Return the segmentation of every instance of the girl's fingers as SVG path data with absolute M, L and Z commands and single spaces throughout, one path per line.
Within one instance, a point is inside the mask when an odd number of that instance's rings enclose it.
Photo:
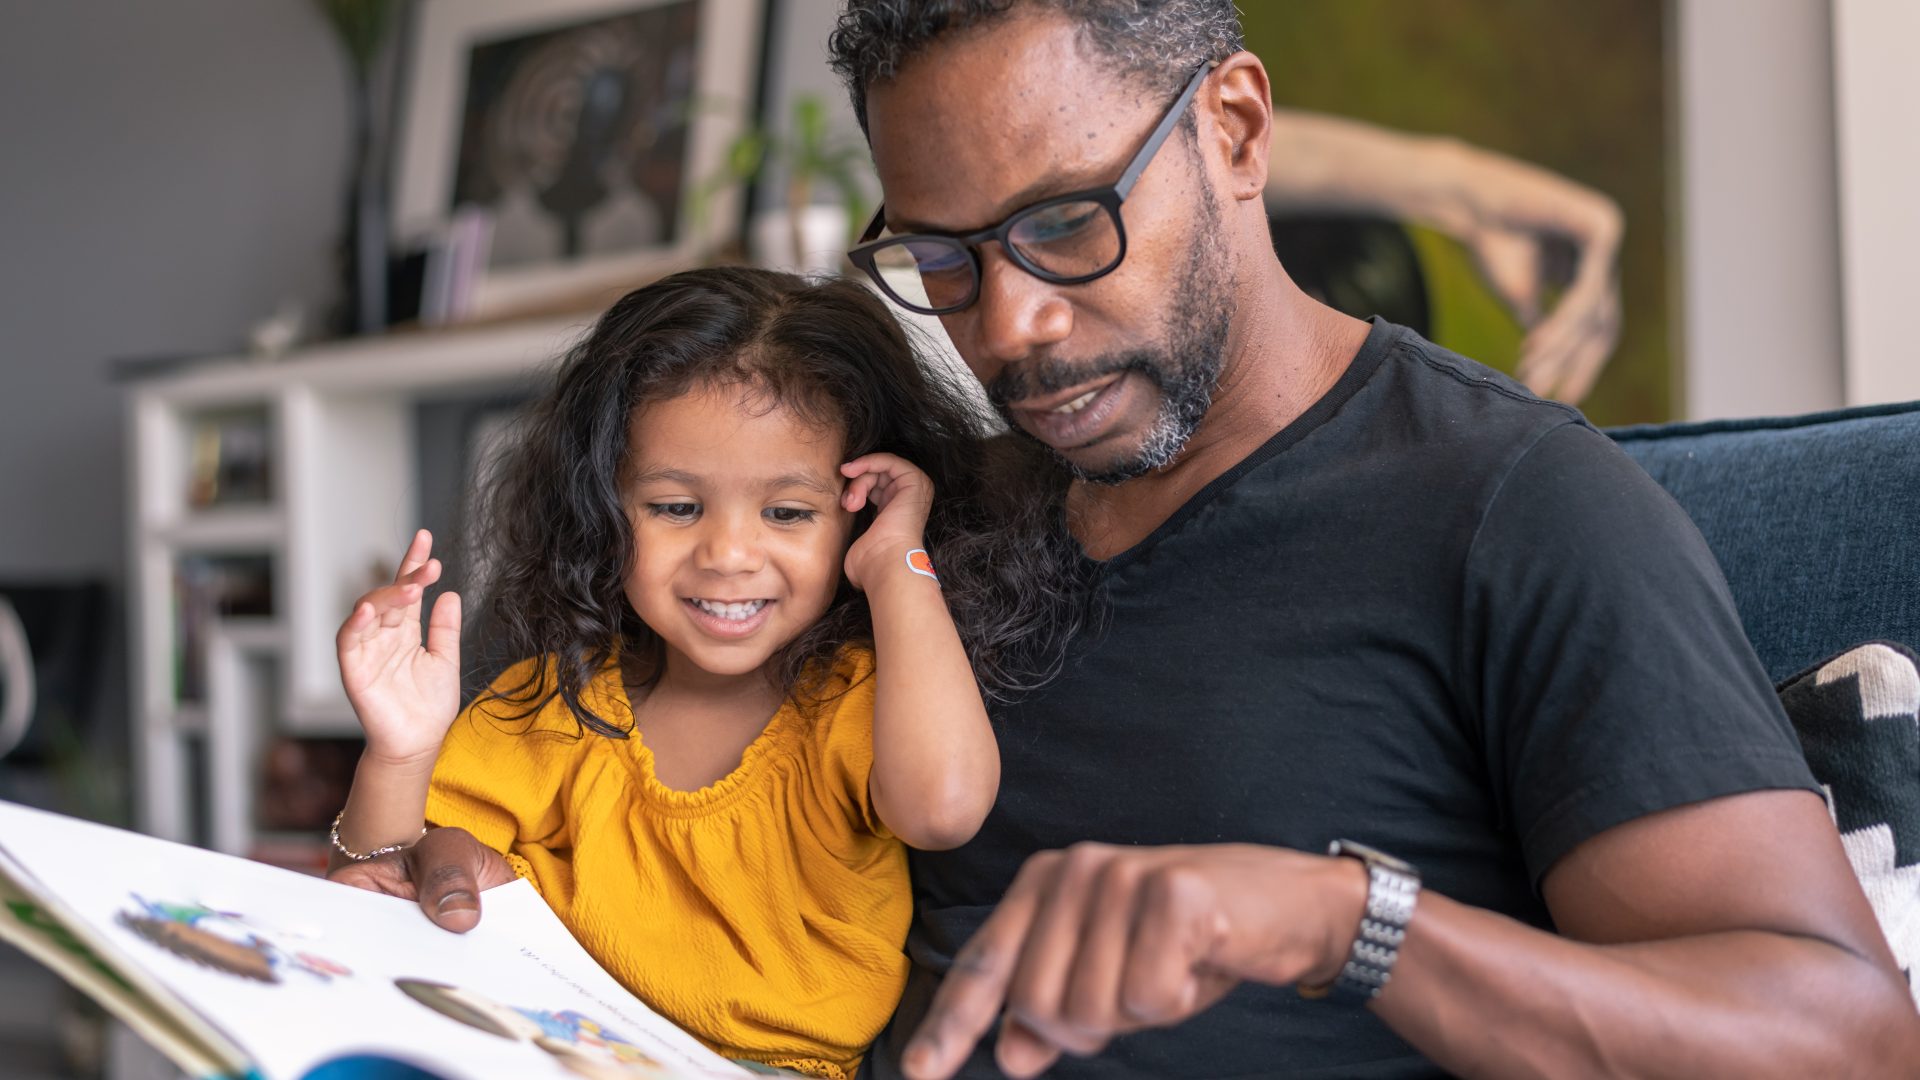
M 843 504 L 848 511 L 857 512 L 865 506 L 870 494 L 881 478 L 873 474 L 863 474 L 853 480 L 843 498 Z
M 874 453 L 861 456 L 841 466 L 842 475 L 852 478 L 868 474 L 877 473 L 896 475 L 916 471 L 915 466 L 897 455 L 885 453 Z
M 866 455 L 844 464 L 840 469 L 851 481 L 843 498 L 843 504 L 848 511 L 856 512 L 870 504 L 882 510 L 902 493 L 923 488 L 930 489 L 931 485 L 925 474 L 903 458 L 890 454 L 876 453 Z
M 425 646 L 428 652 L 449 662 L 458 663 L 461 628 L 461 599 L 457 593 L 447 592 L 438 597 L 432 609 Z
M 359 598 L 345 625 L 355 626 L 365 622 L 377 621 L 391 610 L 404 608 L 418 604 L 424 590 L 420 585 L 408 583 L 382 586 L 375 589 Z
M 880 453 L 870 453 L 851 460 L 841 467 L 843 474 L 850 478 L 857 477 L 874 470 L 888 467 L 891 463 L 903 461 L 895 455 Z
M 442 576 L 443 564 L 436 558 L 430 558 L 422 565 L 395 581 L 395 585 L 416 585 L 424 587 L 434 584 Z
M 343 649 L 359 644 L 363 638 L 365 629 L 374 623 L 374 610 L 371 604 L 363 599 L 357 602 L 347 618 L 343 623 L 336 639 L 337 648 Z
M 423 587 L 412 584 L 384 586 L 371 592 L 362 598 L 362 604 L 370 609 L 375 617 L 374 621 L 379 627 L 389 628 L 401 625 L 409 616 L 417 620 Z
M 406 623 L 408 608 L 404 601 L 405 586 L 384 586 L 359 600 L 341 629 L 336 643 L 343 648 L 357 648 L 379 641 L 388 630 Z M 417 600 L 413 610 L 417 619 Z
M 394 579 L 394 584 L 401 584 L 416 570 L 428 563 L 431 550 L 432 538 L 430 532 L 425 529 L 418 529 L 412 538 L 404 554 Z

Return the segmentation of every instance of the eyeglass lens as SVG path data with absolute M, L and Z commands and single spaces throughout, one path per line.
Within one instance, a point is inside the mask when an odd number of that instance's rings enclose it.
M 1007 224 L 1005 235 L 1012 255 L 1022 267 L 1046 279 L 1069 281 L 1092 277 L 1112 269 L 1121 257 L 1120 231 L 1111 208 L 1095 199 L 1037 206 L 1017 216 Z M 958 240 L 920 235 L 875 249 L 873 263 L 887 289 L 908 306 L 938 311 L 962 307 L 970 301 L 977 286 L 978 265 L 972 253 Z
M 899 300 L 911 307 L 937 310 L 963 305 L 970 299 L 974 288 L 975 269 L 972 256 L 960 242 L 934 237 L 921 237 L 880 246 L 873 252 L 873 264 L 883 286 Z

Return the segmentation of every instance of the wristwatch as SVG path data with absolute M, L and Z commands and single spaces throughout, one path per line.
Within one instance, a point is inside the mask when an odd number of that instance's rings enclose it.
M 1389 980 L 1421 889 L 1420 874 L 1413 865 L 1358 842 L 1341 839 L 1331 842 L 1327 855 L 1359 859 L 1367 868 L 1369 880 L 1366 906 L 1347 960 L 1332 983 L 1318 986 L 1296 985 L 1297 993 L 1306 998 L 1327 998 L 1349 1004 L 1364 1004 L 1380 994 Z

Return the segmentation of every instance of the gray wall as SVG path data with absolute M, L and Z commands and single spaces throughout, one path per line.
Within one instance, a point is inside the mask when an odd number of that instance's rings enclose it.
M 344 147 L 344 71 L 309 0 L 85 0 L 71 4 L 10 0 L 0 10 L 0 350 L 0 557 L 0 575 L 122 575 L 125 467 L 118 394 L 106 377 L 110 357 L 230 349 L 283 299 L 319 304 L 325 299 Z
M 1835 156 L 1831 15 L 1827 0 L 1683 0 L 1678 9 L 1681 163 L 1680 241 L 1686 406 L 1689 416 L 1700 419 L 1797 413 L 1840 406 L 1842 399 L 1842 310 Z
M 127 677 L 124 617 L 126 464 L 120 393 L 107 377 L 108 358 L 232 350 L 248 326 L 284 301 L 324 305 L 344 148 L 345 78 L 341 62 L 309 0 L 77 0 L 0 0 L 0 581 L 102 579 L 114 587 L 87 746 L 108 795 L 126 769 Z M 12 770 L 4 780 L 9 797 L 54 805 L 50 777 Z

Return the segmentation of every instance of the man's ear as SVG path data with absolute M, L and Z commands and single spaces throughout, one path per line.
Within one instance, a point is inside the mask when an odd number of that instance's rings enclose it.
M 1242 50 L 1223 61 L 1212 76 L 1213 90 L 1202 95 L 1202 102 L 1211 115 L 1225 153 L 1232 197 L 1238 200 L 1258 199 L 1263 195 L 1267 180 L 1272 118 L 1270 86 L 1264 66 L 1254 54 Z

